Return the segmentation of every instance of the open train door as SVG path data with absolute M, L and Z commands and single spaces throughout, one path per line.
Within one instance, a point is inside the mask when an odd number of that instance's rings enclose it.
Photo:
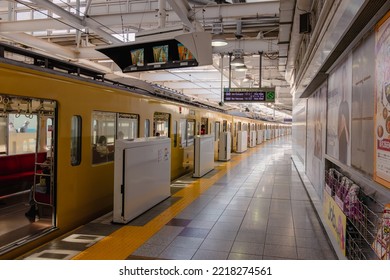
M 54 204 L 55 182 L 55 155 L 54 151 L 55 147 L 55 124 L 54 111 L 40 111 L 38 114 L 38 124 L 35 159 L 34 172 L 34 183 L 32 187 L 33 200 L 31 203 L 33 208 L 35 203 L 37 218 L 42 221 L 45 221 L 54 225 Z

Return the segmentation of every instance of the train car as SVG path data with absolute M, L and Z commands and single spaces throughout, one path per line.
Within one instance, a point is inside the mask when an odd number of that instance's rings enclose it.
M 213 134 L 215 141 L 215 159 L 218 155 L 218 139 L 220 131 L 231 131 L 234 140 L 239 129 L 261 129 L 270 124 L 263 121 L 229 115 L 219 108 L 212 108 L 203 104 L 162 96 L 113 81 L 107 81 L 101 73 L 6 45 L 0 45 L 0 74 L 0 206 L 1 212 L 0 259 L 11 259 L 112 210 L 113 204 L 114 145 L 116 139 L 128 139 L 160 135 L 171 138 L 172 157 L 171 176 L 172 180 L 193 170 L 193 155 L 194 137 L 199 134 Z M 236 142 L 232 141 L 233 152 Z

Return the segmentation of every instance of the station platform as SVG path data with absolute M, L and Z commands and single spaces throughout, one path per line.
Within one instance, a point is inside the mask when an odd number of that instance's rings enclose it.
M 21 259 L 54 259 L 95 260 L 166 259 L 187 260 L 191 259 L 212 260 L 241 259 L 245 260 L 256 259 L 272 260 L 277 259 L 300 259 L 311 260 L 338 259 L 336 255 L 291 158 L 292 154 L 291 136 L 285 136 L 268 141 L 241 154 L 233 154 L 230 162 L 215 162 L 215 169 L 201 178 L 192 178 L 191 174 L 182 177 L 172 183 L 171 188 L 172 196 L 146 212 L 126 225 L 112 224 L 112 213 L 107 214 L 21 257 Z

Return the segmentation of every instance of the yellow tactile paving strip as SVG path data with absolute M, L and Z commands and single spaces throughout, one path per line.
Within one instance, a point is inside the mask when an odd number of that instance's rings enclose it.
M 149 239 L 167 223 L 176 216 L 203 193 L 213 185 L 231 169 L 237 165 L 243 159 L 247 157 L 258 149 L 254 149 L 249 149 L 243 154 L 239 154 L 230 161 L 222 164 L 216 168 L 219 172 L 210 178 L 202 178 L 198 179 L 193 183 L 174 194 L 173 197 L 180 197 L 182 198 L 170 207 L 145 225 L 143 226 L 124 226 L 84 251 L 73 258 L 75 260 L 124 260 Z M 262 145 L 256 147 L 258 148 L 262 146 Z

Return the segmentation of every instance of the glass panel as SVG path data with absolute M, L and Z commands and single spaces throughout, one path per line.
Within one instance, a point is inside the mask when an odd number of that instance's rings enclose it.
M 114 113 L 110 113 L 96 111 L 92 113 L 92 163 L 96 164 L 113 161 L 114 159 L 114 148 L 115 130 L 116 124 L 115 126 L 116 114 Z
M 219 140 L 220 130 L 220 122 L 215 122 L 215 141 Z
M 187 146 L 190 146 L 194 144 L 195 128 L 195 120 L 188 120 L 187 123 Z
M 144 137 L 150 137 L 150 121 L 151 120 L 147 119 L 145 121 L 144 133 Z
M 81 123 L 82 125 L 81 119 L 82 121 L 81 116 L 76 115 L 72 117 L 71 124 L 71 165 L 74 166 L 80 165 L 81 161 L 81 138 L 82 140 L 81 133 Z
M 223 132 L 226 132 L 227 130 L 227 122 L 225 119 L 223 122 Z
M 178 137 L 177 130 L 178 122 L 176 121 L 174 122 L 173 123 L 173 141 L 174 147 L 177 147 L 177 143 Z
M 8 118 L 9 120 L 9 131 L 10 129 L 9 138 L 9 148 L 8 155 L 27 153 L 34 153 L 36 149 L 37 127 L 37 116 L 32 114 L 28 115 L 20 114 L 9 114 Z
M 138 138 L 138 119 L 139 119 L 138 115 L 134 114 L 124 114 L 120 113 L 119 115 L 118 113 L 118 126 L 117 131 L 118 131 L 117 135 L 117 139 L 131 139 Z
M 179 136 L 179 142 L 182 148 L 183 147 L 187 147 L 186 130 L 186 119 L 180 119 L 180 123 Z
M 7 153 L 7 144 L 6 146 L 7 140 L 7 118 L 5 117 L 0 117 L 0 155 L 3 155 Z M 13 127 L 12 125 L 13 130 L 15 130 Z M 10 128 L 11 130 L 11 127 Z
M 170 114 L 158 112 L 155 112 L 154 115 L 154 135 L 157 136 L 164 136 L 169 137 L 170 127 L 169 129 L 170 119 Z

